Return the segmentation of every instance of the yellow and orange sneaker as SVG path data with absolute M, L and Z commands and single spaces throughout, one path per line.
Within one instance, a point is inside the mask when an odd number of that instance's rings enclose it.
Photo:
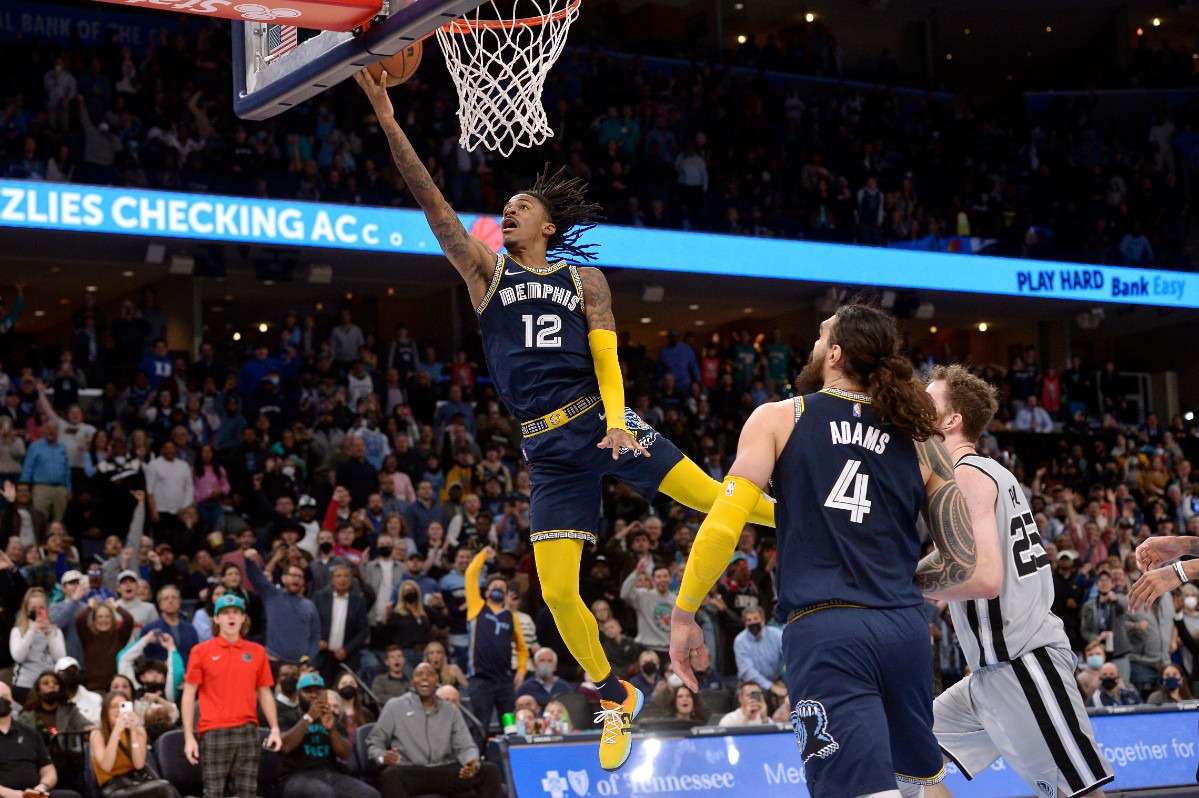
M 600 763 L 605 770 L 612 771 L 618 770 L 630 756 L 632 739 L 631 724 L 644 705 L 644 696 L 641 691 L 624 680 L 619 680 L 626 690 L 626 699 L 621 703 L 601 700 L 601 711 L 596 713 L 595 721 L 602 726 L 600 745 Z

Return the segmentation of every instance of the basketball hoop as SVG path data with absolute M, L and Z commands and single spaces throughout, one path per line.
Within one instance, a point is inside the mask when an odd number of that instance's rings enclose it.
M 458 118 L 462 128 L 460 144 L 472 152 L 479 144 L 506 157 L 518 146 L 531 147 L 542 143 L 553 134 L 541 98 L 548 72 L 562 53 L 570 26 L 578 16 L 580 0 L 514 0 L 508 13 L 501 12 L 495 0 L 491 0 L 474 11 L 437 29 L 436 33 L 459 96 Z M 534 13 L 521 17 L 517 12 L 526 8 Z

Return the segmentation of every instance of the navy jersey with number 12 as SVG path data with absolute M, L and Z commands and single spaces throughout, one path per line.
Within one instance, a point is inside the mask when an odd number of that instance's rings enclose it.
M 486 361 L 499 397 L 517 420 L 533 419 L 569 404 L 582 396 L 599 392 L 590 350 L 581 279 L 576 266 L 560 261 L 544 269 L 529 269 L 502 254 L 497 256 L 495 271 L 487 293 L 477 309 Z
M 785 621 L 790 613 L 832 606 L 854 606 L 872 608 L 901 608 L 921 605 L 924 597 L 912 581 L 920 558 L 921 541 L 917 519 L 927 496 L 913 440 L 891 424 L 883 424 L 867 395 L 831 389 L 794 398 L 796 424 L 776 463 L 773 480 L 777 500 L 779 619 Z

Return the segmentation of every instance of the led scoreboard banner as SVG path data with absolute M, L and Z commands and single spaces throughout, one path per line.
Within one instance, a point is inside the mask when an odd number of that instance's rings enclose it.
M 764 278 L 1143 305 L 1174 308 L 1199 308 L 1199 274 L 1157 270 L 832 244 L 602 225 L 588 234 L 588 240 L 599 244 L 600 266 L 752 278 Z M 420 211 L 25 181 L 0 180 L 0 228 L 26 228 L 58 231 L 134 235 L 219 242 L 340 249 L 401 254 L 440 254 L 438 244 Z M 473 233 L 499 247 L 499 221 L 494 217 L 462 215 L 463 224 Z

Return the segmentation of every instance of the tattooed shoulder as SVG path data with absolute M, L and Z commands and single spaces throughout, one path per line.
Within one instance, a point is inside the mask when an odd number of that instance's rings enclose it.
M 946 481 L 952 481 L 954 473 L 953 465 L 948 453 L 940 437 L 935 435 L 922 442 L 917 442 L 917 452 L 920 464 L 927 467 L 935 474 Z

